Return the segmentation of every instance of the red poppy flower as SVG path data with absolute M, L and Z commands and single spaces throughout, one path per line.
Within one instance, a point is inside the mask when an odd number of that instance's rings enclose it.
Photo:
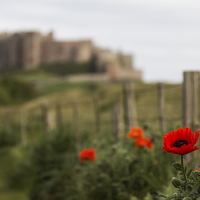
M 139 127 L 140 128 L 133 127 L 132 128 L 128 134 L 127 136 L 129 139 L 132 138 L 138 137 L 142 137 L 144 134 L 143 130 Z
M 87 160 L 94 161 L 96 157 L 95 152 L 95 150 L 93 149 L 83 149 L 79 154 L 79 158 L 81 162 L 85 160 Z
M 146 147 L 150 149 L 153 149 L 153 144 L 152 140 L 149 139 L 144 137 L 138 137 L 135 141 L 136 147 Z
M 192 132 L 191 128 L 185 127 L 184 130 L 180 128 L 178 128 L 178 130 L 170 132 L 163 137 L 164 141 L 164 145 L 163 150 L 167 151 L 168 153 L 172 153 L 182 155 L 187 154 L 194 151 L 199 149 L 196 145 L 195 147 L 193 146 L 197 143 L 199 135 L 199 131 L 195 132 L 195 137 L 194 134 Z

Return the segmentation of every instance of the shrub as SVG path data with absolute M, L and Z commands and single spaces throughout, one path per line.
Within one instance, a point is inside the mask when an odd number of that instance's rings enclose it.
M 75 151 L 75 143 L 74 145 L 75 140 L 74 136 L 69 132 L 59 132 L 54 134 L 52 138 L 42 140 L 40 144 L 35 148 L 32 159 L 35 170 L 35 176 L 30 193 L 30 199 L 39 200 L 57 200 L 70 199 L 67 197 L 71 197 L 77 193 L 72 191 L 75 190 L 73 185 L 75 185 L 73 178 L 74 174 L 73 170 L 76 163 L 76 156 L 74 155 Z
M 78 74 L 83 73 L 91 73 L 95 71 L 95 70 L 94 66 L 92 62 L 79 63 L 73 62 L 66 62 L 64 63 L 58 62 L 50 64 L 45 64 L 41 65 L 41 67 L 44 71 L 49 72 L 54 74 L 63 76 L 64 75 Z
M 18 137 L 17 134 L 13 134 L 12 132 L 7 130 L 4 128 L 0 127 L 0 148 L 6 147 L 9 146 L 15 146 L 17 143 L 18 145 L 19 139 Z
M 38 95 L 37 94 L 36 90 L 30 83 L 26 82 L 10 77 L 4 77 L 0 79 L 0 101 L 2 98 L 2 102 L 1 100 L 0 103 L 4 104 L 13 103 L 11 104 L 21 103 L 34 98 Z
M 11 103 L 11 97 L 8 91 L 9 90 L 5 90 L 7 89 L 1 86 L 0 89 L 0 103 L 1 105 L 5 105 Z
M 157 137 L 157 139 L 154 150 L 149 150 L 142 148 L 137 148 L 132 144 L 128 144 L 129 141 L 124 143 L 120 143 L 116 144 L 115 148 L 111 149 L 110 146 L 106 151 L 98 148 L 99 156 L 97 153 L 97 158 L 95 163 L 81 163 L 81 172 L 78 178 L 79 182 L 81 179 L 81 188 L 79 192 L 81 195 L 82 199 L 89 200 L 102 200 L 100 199 L 109 200 L 129 200 L 130 196 L 134 196 L 139 199 L 143 199 L 147 194 L 151 194 L 154 198 L 158 191 L 161 191 L 169 179 L 170 178 L 171 166 L 167 164 L 169 160 L 171 161 L 176 157 L 170 157 L 163 152 L 161 147 L 162 143 L 160 137 Z

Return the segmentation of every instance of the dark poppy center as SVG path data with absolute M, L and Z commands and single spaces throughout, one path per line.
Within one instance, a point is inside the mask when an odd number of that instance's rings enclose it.
M 180 139 L 182 140 L 177 140 L 174 144 L 173 146 L 179 148 L 185 144 L 188 145 L 188 141 L 186 140 Z

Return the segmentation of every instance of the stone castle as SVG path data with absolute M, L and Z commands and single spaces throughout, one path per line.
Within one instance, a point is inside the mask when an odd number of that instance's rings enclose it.
M 117 53 L 112 51 L 108 49 L 103 49 L 95 46 L 90 40 L 76 41 L 58 41 L 54 39 L 52 31 L 48 35 L 43 35 L 39 32 L 23 32 L 15 33 L 11 34 L 5 33 L 0 34 L 0 71 L 8 70 L 12 68 L 21 68 L 25 70 L 29 70 L 37 68 L 44 64 L 56 62 L 65 62 L 72 61 L 81 63 L 86 62 L 93 60 L 94 61 L 95 69 L 96 74 L 105 74 L 111 78 L 116 79 L 131 78 L 135 80 L 141 80 L 142 76 L 141 71 L 135 70 L 133 64 L 131 55 L 125 55 L 121 53 Z

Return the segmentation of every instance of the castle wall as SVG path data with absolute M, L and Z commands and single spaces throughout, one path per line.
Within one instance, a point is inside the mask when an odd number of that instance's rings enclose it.
M 71 59 L 76 62 L 86 62 L 90 60 L 91 60 L 94 47 L 93 46 L 92 42 L 90 41 L 80 41 L 76 42 L 72 42 L 71 45 L 72 48 L 71 53 L 71 57 L 72 55 Z
M 58 61 L 62 62 L 70 60 L 70 46 L 65 43 L 53 41 L 44 41 L 46 42 L 42 42 L 41 47 L 41 63 L 50 63 Z
M 127 69 L 130 70 L 134 69 L 133 63 L 133 59 L 132 55 L 128 55 L 128 54 L 125 55 L 120 53 L 119 55 L 118 53 L 118 59 L 120 64 L 123 69 Z
M 41 41 L 53 41 L 54 40 L 53 36 L 53 32 L 50 32 L 46 35 L 42 35 L 41 37 Z
M 95 54 L 96 66 L 96 71 L 101 73 L 106 72 L 107 72 L 109 67 L 110 67 L 111 63 L 116 63 L 117 59 L 117 55 L 113 52 L 109 50 L 102 49 L 98 49 Z
M 142 79 L 142 71 L 138 70 L 131 71 L 129 70 L 122 70 L 120 76 L 121 79 L 127 80 L 128 79 L 137 81 L 141 81 Z
M 4 37 L 0 37 L 0 68 L 1 70 L 5 69 L 18 67 L 22 67 L 22 59 L 23 55 L 22 48 L 23 35 L 21 34 L 16 34 L 18 33 L 11 35 Z
M 9 39 L 4 39 L 6 40 L 0 40 L 0 70 L 3 70 L 7 65 L 8 67 L 9 59 L 9 50 L 8 52 L 9 46 Z
M 18 66 L 18 67 L 22 66 L 22 38 L 20 34 L 14 34 L 9 40 L 9 60 L 8 64 L 11 68 L 12 67 Z
M 2 32 L 4 33 L 0 33 L 0 40 L 9 38 L 11 36 L 6 32 Z
M 69 61 L 81 62 L 85 62 L 90 60 L 92 55 L 92 51 L 93 47 L 91 42 L 90 41 L 70 42 L 65 42 L 49 41 L 45 41 L 41 43 L 41 62 L 44 63 L 50 63 L 58 61 L 60 62 Z
M 55 41 L 53 37 L 53 33 L 51 32 L 45 36 L 40 34 L 39 32 L 21 32 L 10 35 L 6 33 L 0 35 L 0 70 L 15 67 L 20 67 L 27 70 L 37 68 L 43 63 L 64 62 L 73 61 L 78 63 L 92 61 L 96 69 L 96 74 L 100 73 L 110 77 L 112 79 L 118 79 L 128 77 L 135 79 L 141 79 L 141 72 L 134 70 L 133 61 L 133 57 L 130 55 L 125 55 L 121 53 L 116 53 L 110 50 L 106 49 L 101 49 L 93 45 L 92 41 L 88 40 L 78 41 Z
M 22 44 L 22 56 L 23 54 L 22 61 L 22 67 L 25 69 L 33 69 L 37 67 L 40 63 L 40 53 L 41 55 L 40 49 L 41 51 L 40 45 L 41 37 L 40 33 L 36 32 L 29 32 L 24 34 Z

